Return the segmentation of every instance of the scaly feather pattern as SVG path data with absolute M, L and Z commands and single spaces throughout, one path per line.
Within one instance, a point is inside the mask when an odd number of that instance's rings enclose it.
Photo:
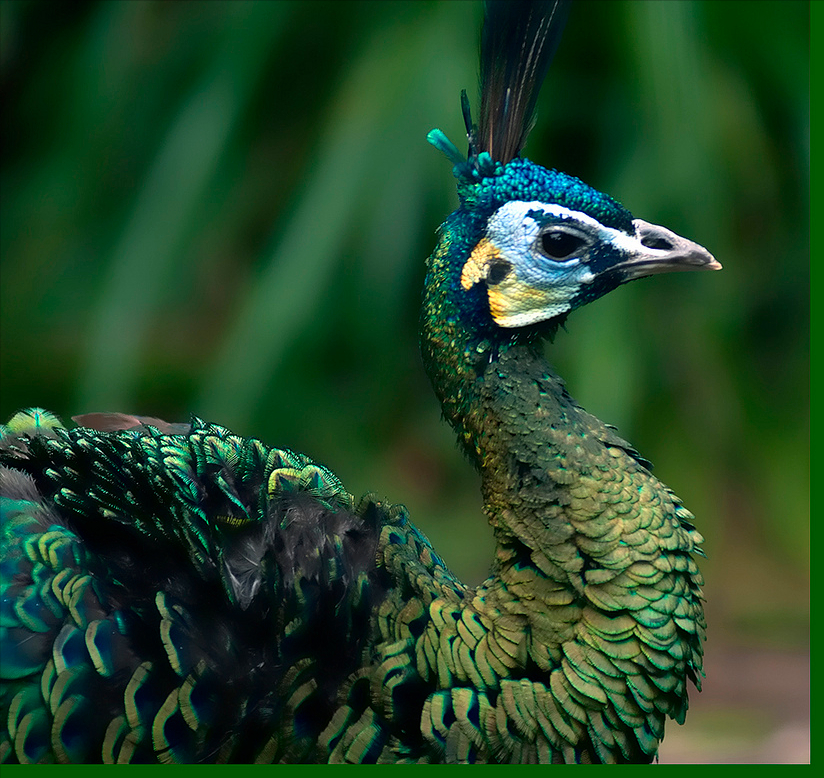
M 0 500 L 3 546 L 0 567 L 0 760 L 29 763 L 315 762 L 580 763 L 650 762 L 655 758 L 667 718 L 685 721 L 688 683 L 701 687 L 704 622 L 697 557 L 701 539 L 686 508 L 627 442 L 576 404 L 543 356 L 542 342 L 573 311 L 632 279 L 665 271 L 721 268 L 707 250 L 659 226 L 636 219 L 616 201 L 579 180 L 520 158 L 541 80 L 559 35 L 564 3 L 492 3 L 483 37 L 481 134 L 471 129 L 468 159 L 436 129 L 429 139 L 452 160 L 461 204 L 445 223 L 428 264 L 420 324 L 423 362 L 447 420 L 481 478 L 484 509 L 497 546 L 488 579 L 473 588 L 458 581 L 401 507 L 368 495 L 356 502 L 330 470 L 307 457 L 193 418 L 188 425 L 126 414 L 86 414 L 72 430 L 40 408 L 21 412 L 0 430 Z

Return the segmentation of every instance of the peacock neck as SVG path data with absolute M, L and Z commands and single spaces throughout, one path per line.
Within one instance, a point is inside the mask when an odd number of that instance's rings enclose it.
M 430 259 L 424 297 L 421 344 L 426 368 L 447 420 L 457 432 L 458 440 L 481 474 L 484 509 L 497 539 L 496 571 L 500 575 L 527 555 L 556 580 L 569 583 L 569 567 L 550 561 L 561 535 L 572 534 L 564 507 L 571 500 L 564 494 L 590 470 L 580 442 L 587 437 L 587 422 L 600 423 L 576 406 L 542 354 L 541 342 L 521 336 L 503 338 L 485 311 L 485 300 L 471 299 L 471 294 L 486 295 L 481 284 L 468 292 L 459 289 L 461 257 L 471 249 L 471 239 L 462 244 L 463 233 L 446 223 L 439 246 Z
M 568 652 L 584 652 L 606 668 L 631 656 L 642 657 L 631 667 L 637 682 L 656 684 L 661 668 L 672 668 L 678 679 L 664 706 L 646 719 L 659 729 L 666 714 L 682 721 L 686 708 L 685 678 L 699 684 L 704 623 L 701 605 L 701 576 L 692 557 L 702 540 L 676 497 L 650 473 L 643 460 L 611 429 L 576 405 L 544 358 L 539 342 L 522 337 L 504 339 L 480 314 L 486 300 L 470 300 L 469 293 L 486 294 L 480 283 L 468 293 L 460 287 L 460 270 L 473 238 L 446 225 L 438 248 L 430 259 L 424 300 L 421 343 L 425 365 L 445 415 L 481 475 L 484 509 L 496 537 L 496 553 L 490 577 L 465 599 L 468 607 L 488 618 L 491 638 L 506 649 L 498 655 L 512 671 L 531 662 L 547 673 L 555 672 Z M 621 686 L 611 704 L 635 711 L 634 692 Z M 587 662 L 580 662 L 584 675 L 597 673 Z M 581 689 L 579 676 L 571 685 Z

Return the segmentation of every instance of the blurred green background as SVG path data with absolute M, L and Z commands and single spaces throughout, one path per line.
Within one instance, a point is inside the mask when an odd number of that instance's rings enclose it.
M 475 92 L 480 4 L 465 2 L 54 2 L 4 0 L 0 9 L 2 56 L 2 210 L 0 214 L 0 418 L 35 404 L 63 415 L 117 409 L 183 421 L 193 412 L 274 445 L 301 450 L 330 466 L 354 494 L 372 490 L 406 506 L 452 567 L 472 583 L 484 578 L 492 545 L 481 515 L 477 477 L 459 453 L 426 381 L 418 353 L 416 328 L 424 259 L 434 245 L 436 227 L 457 203 L 448 162 L 424 141 L 435 125 L 463 147 L 459 91 Z M 539 102 L 539 118 L 525 155 L 578 176 L 616 197 L 640 218 L 660 223 L 708 247 L 725 267 L 722 273 L 663 276 L 627 286 L 572 317 L 548 352 L 576 399 L 631 440 L 693 511 L 707 540 L 708 680 L 685 729 L 671 728 L 661 760 L 753 761 L 809 756 L 808 691 L 809 595 L 809 2 L 616 2 L 578 2 Z

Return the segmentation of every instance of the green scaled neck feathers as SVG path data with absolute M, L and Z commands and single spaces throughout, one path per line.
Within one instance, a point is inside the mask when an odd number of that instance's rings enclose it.
M 553 685 L 569 679 L 570 699 L 580 693 L 605 703 L 605 715 L 630 724 L 641 753 L 653 756 L 667 716 L 683 722 L 687 706 L 686 681 L 700 685 L 704 623 L 700 591 L 702 580 L 694 559 L 702 539 L 691 523 L 692 516 L 625 440 L 574 402 L 543 356 L 540 339 L 553 334 L 569 313 L 629 281 L 652 274 L 680 270 L 721 268 L 708 251 L 664 228 L 635 218 L 618 202 L 569 175 L 544 168 L 519 156 L 531 124 L 540 77 L 555 47 L 566 6 L 560 3 L 529 4 L 488 3 L 482 48 L 481 128 L 473 126 L 465 93 L 461 98 L 470 150 L 465 158 L 439 129 L 427 137 L 452 162 L 461 204 L 442 226 L 437 247 L 428 260 L 421 323 L 421 346 L 425 367 L 447 418 L 467 455 L 481 474 L 484 511 L 495 534 L 496 552 L 491 577 L 477 588 L 474 602 L 484 602 L 484 611 L 503 615 L 522 638 L 516 651 L 518 668 L 535 667 L 548 673 Z M 624 752 L 627 759 L 645 761 L 630 743 Z M 634 680 L 614 682 L 624 672 Z
M 683 723 L 687 708 L 687 680 L 701 687 L 704 622 L 700 590 L 702 579 L 694 559 L 702 541 L 689 513 L 625 440 L 574 402 L 543 356 L 540 341 L 574 309 L 600 297 L 626 281 L 665 271 L 721 268 L 707 251 L 665 229 L 633 218 L 619 203 L 575 178 L 517 157 L 503 164 L 484 152 L 464 158 L 437 130 L 429 139 L 452 160 L 461 203 L 441 227 L 439 243 L 428 261 L 421 326 L 421 346 L 425 365 L 443 410 L 465 452 L 481 474 L 484 509 L 497 543 L 491 576 L 475 590 L 473 602 L 483 602 L 484 612 L 503 614 L 519 637 L 516 666 L 546 672 L 551 684 L 569 682 L 570 699 L 579 693 L 603 701 L 605 719 L 628 722 L 636 741 L 627 741 L 625 757 L 644 762 L 655 753 L 667 716 Z M 625 671 L 633 682 L 614 681 Z

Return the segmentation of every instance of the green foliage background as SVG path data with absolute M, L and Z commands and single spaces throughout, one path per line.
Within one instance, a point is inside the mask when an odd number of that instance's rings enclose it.
M 457 203 L 448 163 L 424 141 L 434 125 L 461 141 L 460 89 L 475 90 L 480 5 L 466 2 L 54 2 L 6 0 L 2 3 L 2 249 L 0 417 L 31 404 L 45 406 L 65 417 L 87 411 L 122 410 L 180 420 L 196 413 L 269 443 L 304 451 L 333 468 L 353 494 L 373 490 L 406 505 L 451 565 L 468 580 L 483 578 L 492 545 L 480 511 L 477 477 L 457 451 L 421 368 L 415 333 L 424 259 L 434 244 L 436 226 Z M 809 509 L 809 8 L 808 2 L 610 2 L 579 2 L 541 96 L 538 123 L 525 152 L 531 159 L 572 173 L 621 200 L 634 214 L 705 244 L 724 265 L 723 273 L 664 276 L 629 285 L 573 317 L 548 351 L 574 396 L 589 410 L 620 428 L 691 508 L 706 539 L 710 636 L 798 646 L 808 641 Z

